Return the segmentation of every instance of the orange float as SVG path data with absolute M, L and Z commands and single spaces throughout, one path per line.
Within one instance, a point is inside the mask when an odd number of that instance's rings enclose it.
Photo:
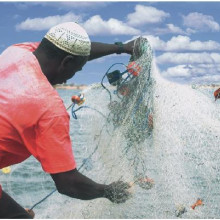
M 191 207 L 193 210 L 198 206 L 204 205 L 202 200 L 198 198 L 197 200 Z

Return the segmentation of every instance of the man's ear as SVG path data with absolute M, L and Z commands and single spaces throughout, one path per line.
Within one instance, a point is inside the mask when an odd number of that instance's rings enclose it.
M 61 62 L 61 66 L 65 68 L 66 67 L 67 67 L 73 62 L 75 58 L 71 55 L 68 55 L 64 57 Z

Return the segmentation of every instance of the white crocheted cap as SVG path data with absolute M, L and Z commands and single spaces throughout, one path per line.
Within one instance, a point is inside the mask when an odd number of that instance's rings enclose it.
M 81 26 L 74 22 L 67 22 L 55 26 L 50 29 L 44 37 L 47 39 L 56 46 L 61 49 L 71 54 L 81 56 L 89 56 L 90 54 L 91 47 L 91 43 L 88 35 L 84 29 Z

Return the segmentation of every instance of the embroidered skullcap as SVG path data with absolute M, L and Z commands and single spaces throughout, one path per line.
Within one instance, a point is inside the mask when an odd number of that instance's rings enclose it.
M 44 37 L 47 39 L 56 46 L 62 50 L 63 50 L 71 54 L 81 56 L 89 56 L 90 54 L 91 47 L 91 43 L 88 35 L 84 29 L 81 26 L 74 22 L 67 22 L 55 26 L 50 29 Z

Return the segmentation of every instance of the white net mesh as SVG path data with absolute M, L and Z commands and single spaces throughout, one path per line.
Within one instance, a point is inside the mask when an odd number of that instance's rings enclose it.
M 114 94 L 121 88 L 105 85 L 111 94 L 111 104 L 109 92 L 99 85 L 93 85 L 85 91 L 86 103 L 90 108 L 83 108 L 76 112 L 78 120 L 71 119 L 71 135 L 78 166 L 85 164 L 80 168 L 81 172 L 98 182 L 107 184 L 118 180 L 122 180 L 133 184 L 131 189 L 133 197 L 124 204 L 114 204 L 106 199 L 97 199 L 90 201 L 83 201 L 69 198 L 58 194 L 57 192 L 35 208 L 36 218 L 175 218 L 179 217 L 186 218 L 220 218 L 219 207 L 220 155 L 218 151 L 218 143 L 220 143 L 220 111 L 219 104 L 215 102 L 204 92 L 185 85 L 180 85 L 167 81 L 160 76 L 157 68 L 152 58 L 152 51 L 146 39 L 140 38 L 135 44 L 135 53 L 132 58 L 141 68 L 139 75 L 122 84 L 129 89 L 128 95 Z M 21 204 L 28 207 L 37 202 L 53 190 L 54 185 L 49 176 L 43 173 L 39 165 L 34 159 L 30 158 L 25 163 L 13 166 L 10 175 L 1 174 L 1 182 L 5 190 Z M 199 197 L 204 205 L 192 206 Z M 62 96 L 65 100 L 70 95 L 67 93 Z

